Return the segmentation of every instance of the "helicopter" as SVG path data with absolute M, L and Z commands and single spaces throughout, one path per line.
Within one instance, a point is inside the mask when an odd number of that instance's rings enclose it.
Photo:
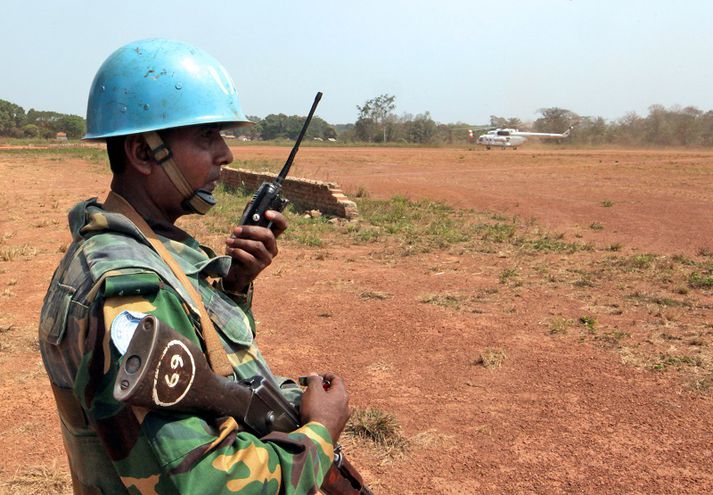
M 493 129 L 484 134 L 480 135 L 475 141 L 473 129 L 469 129 L 468 134 L 469 141 L 484 146 L 489 150 L 493 147 L 508 148 L 517 149 L 517 147 L 525 143 L 529 137 L 542 138 L 568 138 L 573 127 L 571 127 L 562 133 L 544 133 L 520 131 L 516 129 L 504 128 Z

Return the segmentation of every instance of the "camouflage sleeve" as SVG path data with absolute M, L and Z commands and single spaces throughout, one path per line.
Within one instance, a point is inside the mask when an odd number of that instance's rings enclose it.
M 126 310 L 154 315 L 193 341 L 199 343 L 192 325 L 180 300 L 171 289 L 164 287 L 154 293 L 128 297 L 110 297 L 104 301 L 101 317 L 104 336 L 98 340 L 103 348 L 104 374 L 101 380 L 92 380 L 89 375 L 97 372 L 97 365 L 86 362 L 80 369 L 76 384 L 92 389 L 93 404 L 85 404 L 90 414 L 101 411 L 95 419 L 101 425 L 100 432 L 108 449 L 120 477 L 130 493 L 191 493 L 222 494 L 282 493 L 291 494 L 316 493 L 332 463 L 333 447 L 329 433 L 323 425 L 312 422 L 291 433 L 273 433 L 260 439 L 240 429 L 240 425 L 231 417 L 214 420 L 197 416 L 123 407 L 114 400 L 111 392 L 121 356 L 109 337 L 111 323 L 117 315 Z M 127 428 L 127 411 L 136 426 Z M 111 433 L 120 425 L 125 425 L 121 434 Z M 121 421 L 113 424 L 111 419 L 120 417 Z
M 254 291 L 254 287 L 253 283 L 250 284 L 245 292 L 236 292 L 228 290 L 222 285 L 222 279 L 216 283 L 216 288 L 222 291 L 231 298 L 234 302 L 240 306 L 243 311 L 249 312 L 251 311 L 253 295 Z
M 215 425 L 195 416 L 170 415 L 152 411 L 142 417 L 141 430 L 146 436 L 155 460 L 161 467 L 159 473 L 143 470 L 139 454 L 137 459 L 130 457 L 117 464 L 121 478 L 127 488 L 135 487 L 143 494 L 143 488 L 151 488 L 157 493 L 172 493 L 174 489 L 180 493 L 231 494 L 273 493 L 304 494 L 316 492 L 332 462 L 333 451 L 328 432 L 319 423 L 310 423 L 291 433 L 274 433 L 260 439 L 239 430 L 239 425 L 229 416 Z

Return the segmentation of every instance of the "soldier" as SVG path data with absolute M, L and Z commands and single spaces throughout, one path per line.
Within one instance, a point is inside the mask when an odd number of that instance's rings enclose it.
M 211 194 L 218 181 L 221 167 L 234 159 L 219 131 L 250 124 L 241 109 L 234 84 L 222 65 L 200 49 L 181 42 L 155 39 L 132 42 L 113 53 L 101 66 L 93 82 L 88 101 L 86 140 L 105 141 L 113 175 L 109 197 L 101 204 L 95 198 L 77 204 L 68 215 L 73 241 L 51 280 L 40 318 L 40 348 L 59 412 L 75 493 L 245 493 L 315 493 L 332 463 L 334 446 L 349 416 L 348 398 L 343 381 L 335 375 L 311 376 L 304 395 L 294 382 L 273 375 L 255 343 L 255 326 L 251 311 L 252 282 L 277 254 L 276 238 L 288 227 L 285 217 L 276 211 L 267 212 L 273 230 L 254 226 L 235 226 L 225 244 L 225 255 L 218 256 L 175 225 L 177 218 L 190 213 L 204 214 L 216 202 Z M 273 433 L 261 439 L 247 432 L 232 418 L 215 418 L 127 406 L 114 400 L 112 390 L 123 353 L 139 320 L 149 313 L 207 351 L 213 369 L 238 380 L 261 374 L 278 385 L 288 401 L 299 405 L 303 427 L 289 433 Z M 216 336 L 218 352 L 207 343 Z

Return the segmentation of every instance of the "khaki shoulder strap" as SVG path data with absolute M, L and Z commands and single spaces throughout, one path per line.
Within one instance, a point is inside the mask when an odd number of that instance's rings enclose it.
M 213 370 L 217 375 L 228 376 L 234 372 L 219 336 L 210 319 L 201 297 L 178 264 L 148 224 L 124 198 L 111 190 L 103 206 L 107 211 L 119 213 L 128 218 L 142 233 L 148 239 L 152 246 L 182 284 L 195 304 L 199 312 L 201 327 L 206 348 L 206 355 Z

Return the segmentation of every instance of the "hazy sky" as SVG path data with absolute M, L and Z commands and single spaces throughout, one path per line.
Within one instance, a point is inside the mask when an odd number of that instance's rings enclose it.
M 262 117 L 271 113 L 306 114 L 317 90 L 325 92 L 317 114 L 334 124 L 355 121 L 357 114 L 356 106 L 381 93 L 396 94 L 397 114 L 430 112 L 437 122 L 486 123 L 492 115 L 534 120 L 538 108 L 560 106 L 582 115 L 598 115 L 614 120 L 633 110 L 645 116 L 650 104 L 696 106 L 705 111 L 713 108 L 713 2 L 701 0 L 670 1 L 648 0 L 443 0 L 275 1 L 93 0 L 0 0 L 0 97 L 28 109 L 32 108 L 84 115 L 89 86 L 98 67 L 111 52 L 127 42 L 148 37 L 167 37 L 194 43 L 219 59 L 235 79 L 245 113 Z

